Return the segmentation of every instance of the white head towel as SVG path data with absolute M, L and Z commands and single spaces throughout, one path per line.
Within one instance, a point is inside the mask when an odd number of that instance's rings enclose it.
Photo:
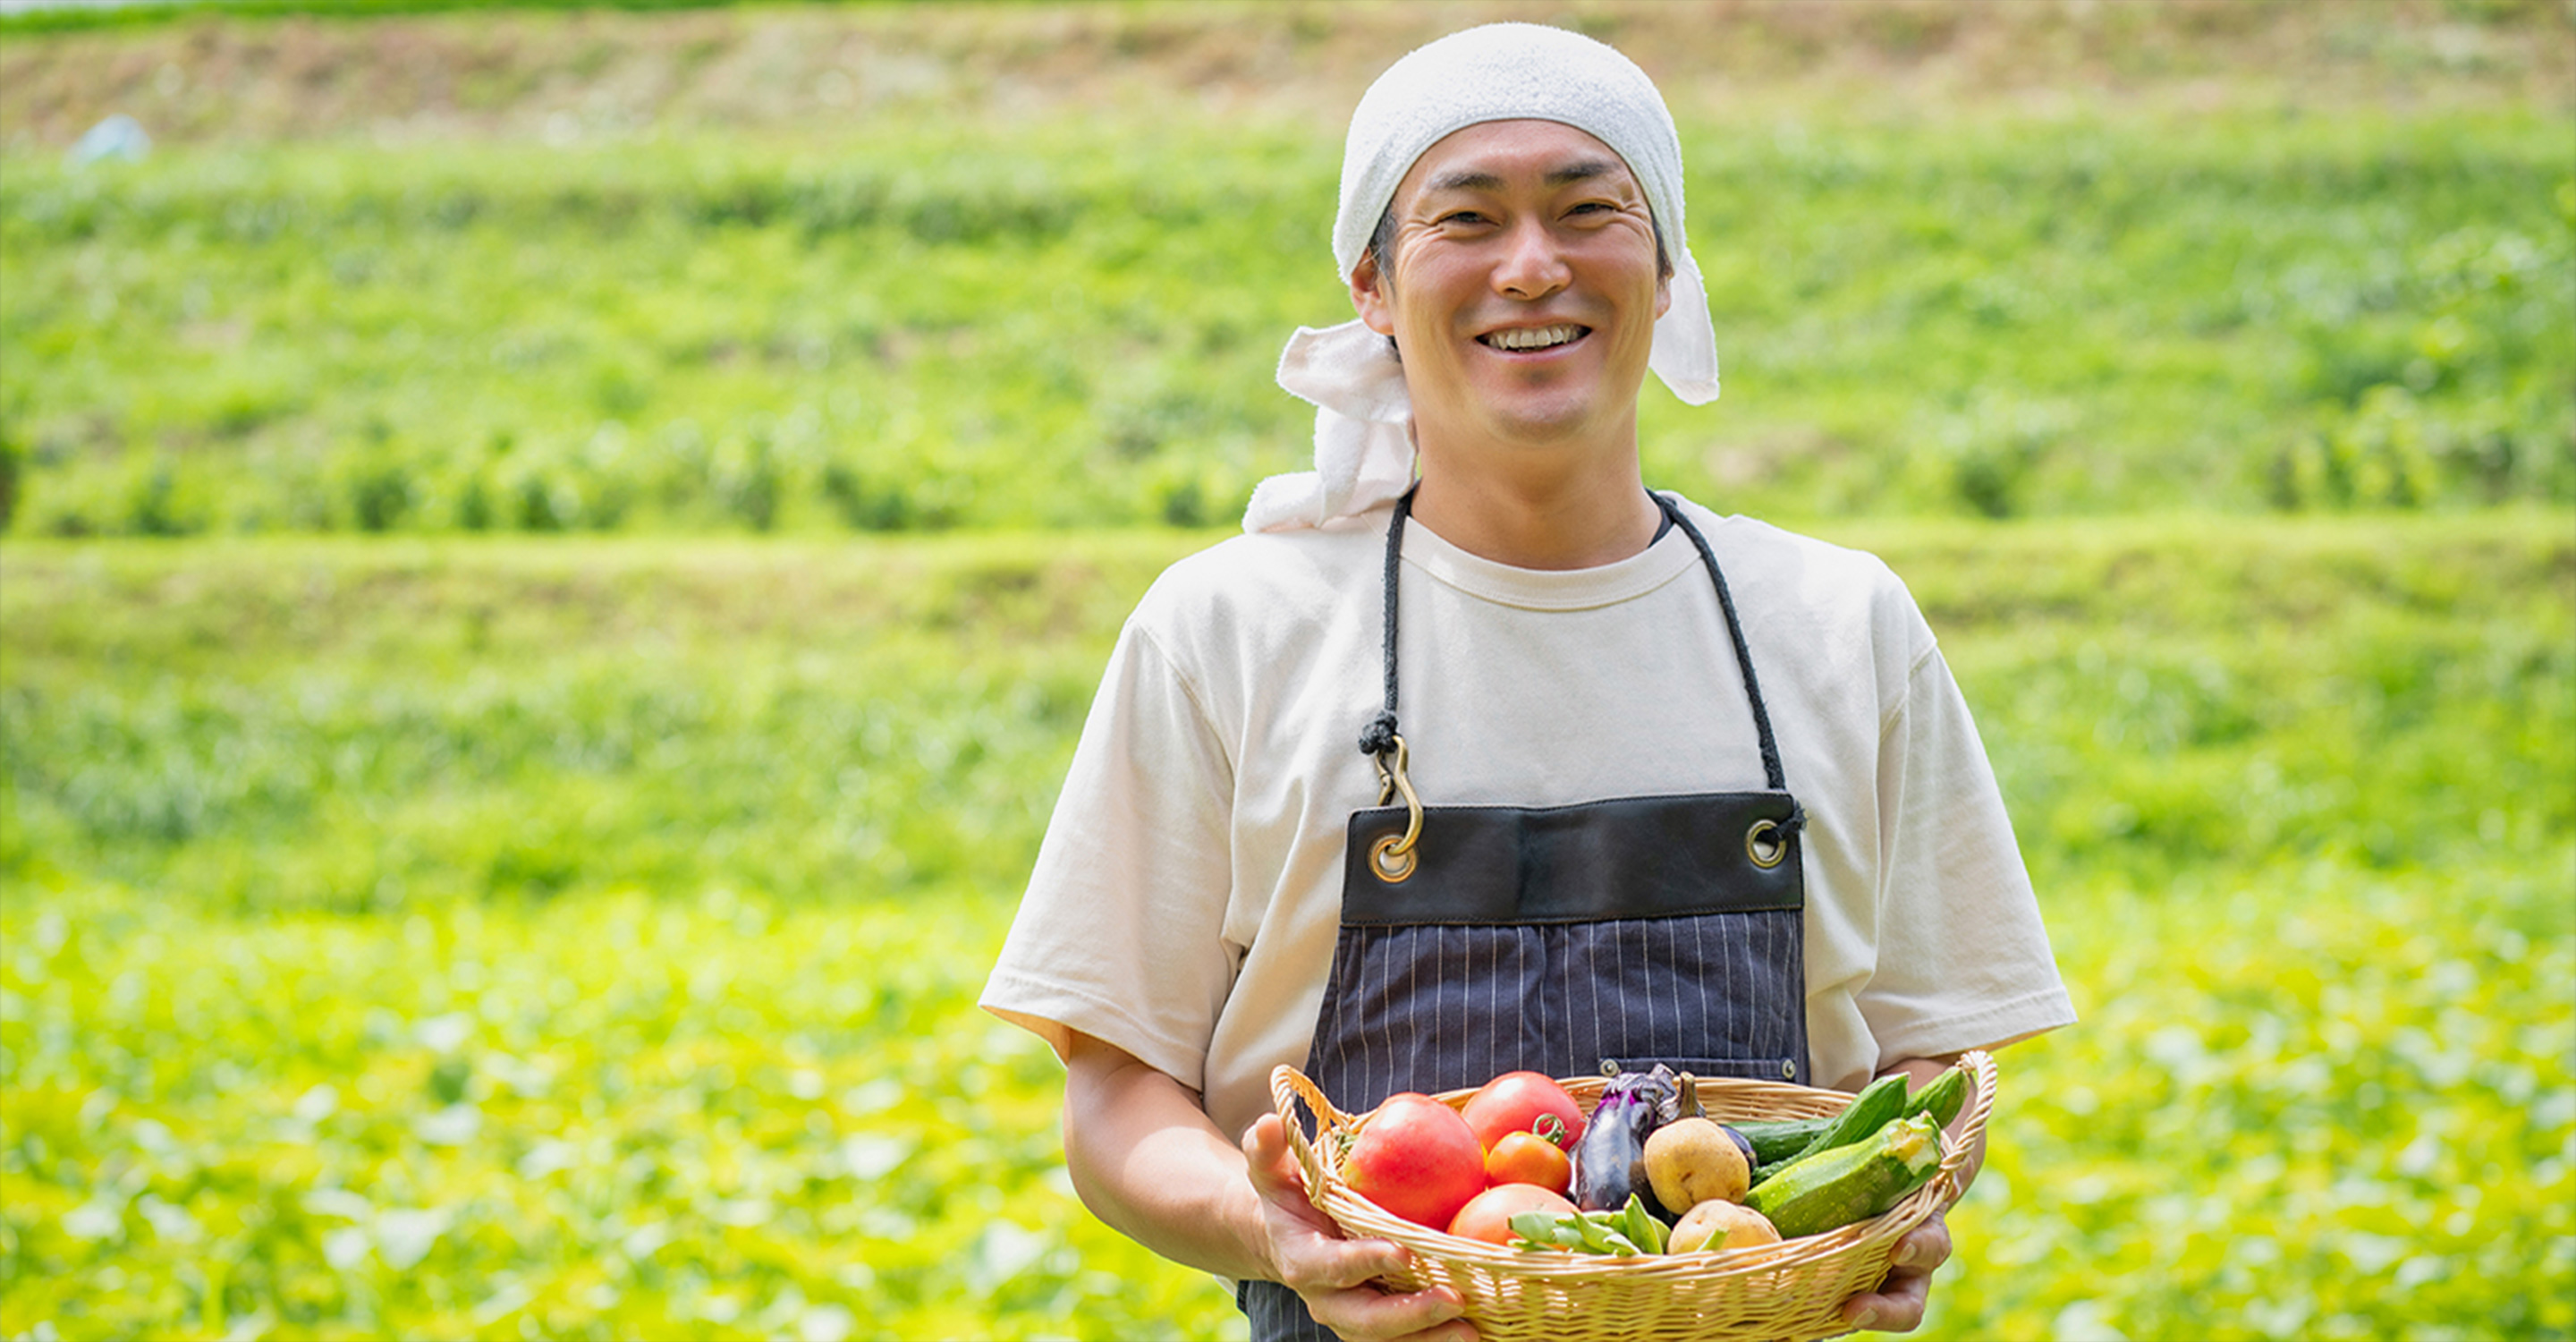
M 1347 140 L 1332 242 L 1339 275 L 1346 283 L 1401 181 L 1425 150 L 1460 128 L 1493 121 L 1527 119 L 1560 122 L 1597 137 L 1623 158 L 1647 197 L 1659 237 L 1674 266 L 1670 307 L 1656 325 L 1648 366 L 1687 404 L 1704 404 L 1719 395 L 1719 376 L 1704 286 L 1685 236 L 1681 152 L 1675 125 L 1651 80 L 1619 51 L 1575 33 L 1541 25 L 1501 23 L 1466 30 L 1427 44 L 1394 63 L 1365 93 L 1354 113 Z M 1282 388 L 1317 405 L 1314 471 L 1275 476 L 1257 486 L 1243 520 L 1246 531 L 1290 530 L 1357 514 L 1397 496 L 1410 484 L 1413 466 L 1410 403 L 1400 366 L 1384 337 L 1355 320 L 1322 330 L 1300 327 L 1284 350 L 1276 377 Z

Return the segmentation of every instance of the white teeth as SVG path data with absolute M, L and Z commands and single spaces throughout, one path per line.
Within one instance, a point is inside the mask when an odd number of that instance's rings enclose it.
M 1585 328 L 1571 324 L 1561 324 L 1538 328 L 1511 329 L 1494 332 L 1483 338 L 1486 344 L 1499 349 L 1519 351 L 1544 348 L 1569 342 L 1579 337 Z

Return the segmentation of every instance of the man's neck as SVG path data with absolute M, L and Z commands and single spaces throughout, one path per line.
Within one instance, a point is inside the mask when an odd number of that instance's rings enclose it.
M 1633 454 L 1619 470 L 1588 464 L 1578 469 L 1529 468 L 1510 472 L 1447 469 L 1437 461 L 1427 460 L 1411 514 L 1444 540 L 1482 558 L 1516 567 L 1541 570 L 1573 570 L 1613 563 L 1641 553 L 1655 539 L 1661 511 L 1645 490 Z

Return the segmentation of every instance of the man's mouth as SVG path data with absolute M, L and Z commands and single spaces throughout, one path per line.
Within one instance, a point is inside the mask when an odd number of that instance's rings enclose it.
M 1527 352 L 1547 349 L 1573 342 L 1588 334 L 1589 327 L 1569 323 L 1530 328 L 1516 328 L 1495 331 L 1476 338 L 1490 348 L 1510 352 Z

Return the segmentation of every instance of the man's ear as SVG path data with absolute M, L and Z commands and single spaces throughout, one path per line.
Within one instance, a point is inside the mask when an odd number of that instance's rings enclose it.
M 1382 335 L 1393 336 L 1395 328 L 1392 310 L 1391 289 L 1378 267 L 1375 254 L 1372 250 L 1364 252 L 1352 270 L 1349 286 L 1354 307 L 1361 321 L 1370 329 Z
M 1667 313 L 1672 304 L 1671 283 L 1671 275 L 1661 275 L 1658 280 L 1655 313 L 1658 320 Z

